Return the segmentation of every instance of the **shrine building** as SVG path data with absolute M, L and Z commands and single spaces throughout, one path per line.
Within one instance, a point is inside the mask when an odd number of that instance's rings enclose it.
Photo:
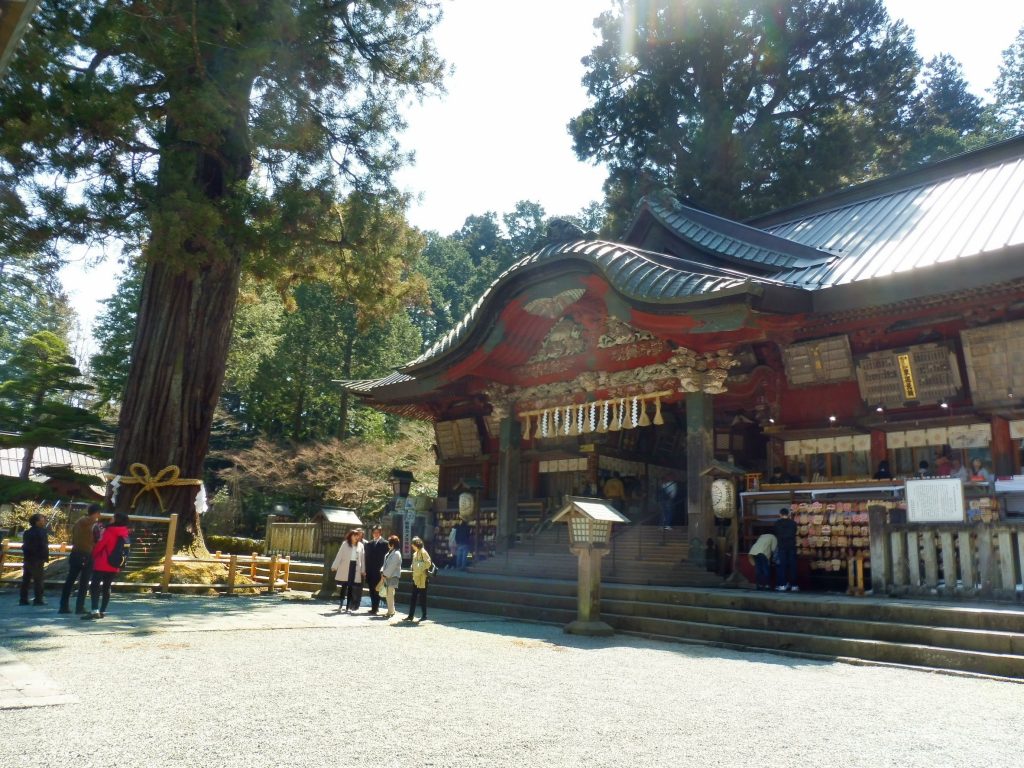
M 741 535 L 747 540 L 773 520 L 780 506 L 830 500 L 829 511 L 849 513 L 822 530 L 807 516 L 801 519 L 800 555 L 815 573 L 845 572 L 848 561 L 868 551 L 867 529 L 858 524 L 859 503 L 880 500 L 900 508 L 904 480 L 928 471 L 941 473 L 979 458 L 987 476 L 971 475 L 982 501 L 968 508 L 998 520 L 1024 509 L 1017 497 L 1024 418 L 1024 136 L 940 162 L 842 190 L 740 223 L 696 209 L 664 195 L 644 198 L 620 241 L 607 241 L 556 221 L 543 241 L 495 280 L 458 325 L 425 352 L 385 378 L 342 384 L 374 408 L 434 422 L 440 478 L 435 522 L 443 533 L 457 515 L 459 484 L 478 488 L 477 559 L 515 547 L 570 495 L 610 496 L 635 524 L 666 527 L 686 538 L 694 562 L 724 532 L 711 501 L 712 466 L 736 466 Z M 667 522 L 661 515 L 658 488 L 670 478 L 676 481 L 680 500 Z M 885 461 L 891 477 L 874 478 Z

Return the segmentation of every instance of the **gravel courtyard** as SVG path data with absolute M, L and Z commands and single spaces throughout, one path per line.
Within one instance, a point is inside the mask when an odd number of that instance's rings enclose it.
M 42 707 L 0 709 L 0 767 L 297 766 L 547 766 L 928 766 L 1018 766 L 1024 722 L 1024 685 L 904 670 L 813 661 L 619 637 L 591 640 L 566 636 L 558 628 L 449 611 L 432 611 L 430 622 L 410 626 L 361 615 L 339 616 L 329 604 L 261 598 L 156 598 L 115 595 L 108 618 L 95 623 L 56 615 L 55 608 L 21 608 L 10 591 L 0 593 L 0 670 L 45 678 L 68 703 Z

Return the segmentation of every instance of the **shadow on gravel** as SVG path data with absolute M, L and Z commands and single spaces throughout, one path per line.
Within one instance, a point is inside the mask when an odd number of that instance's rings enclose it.
M 24 638 L 40 639 L 55 635 L 115 632 L 132 635 L 149 635 L 170 624 L 193 623 L 200 624 L 202 619 L 212 617 L 236 617 L 241 620 L 255 611 L 264 611 L 281 602 L 280 596 L 253 597 L 161 596 L 114 593 L 104 618 L 95 620 L 83 620 L 79 614 L 58 614 L 58 596 L 54 596 L 45 607 L 19 607 L 17 593 L 0 591 L 0 643 L 7 639 Z
M 738 658 L 793 669 L 813 667 L 817 668 L 830 666 L 836 662 L 825 659 L 815 659 L 776 653 L 760 649 L 731 648 L 696 642 L 677 642 L 647 637 L 617 634 L 610 637 L 590 637 L 566 634 L 560 626 L 525 622 L 519 620 L 496 617 L 485 617 L 475 618 L 465 617 L 438 622 L 443 625 L 464 630 L 512 638 L 512 643 L 527 647 L 539 647 L 584 650 L 604 650 L 612 648 L 633 648 L 642 647 L 693 658 Z

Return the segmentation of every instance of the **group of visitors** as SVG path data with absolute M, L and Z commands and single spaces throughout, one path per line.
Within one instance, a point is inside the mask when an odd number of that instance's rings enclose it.
M 396 534 L 383 539 L 381 526 L 375 524 L 371 529 L 371 540 L 364 543 L 364 531 L 358 527 L 348 532 L 331 566 L 341 590 L 338 611 L 347 614 L 357 613 L 361 604 L 363 584 L 369 585 L 371 601 L 370 615 L 379 615 L 381 598 L 386 601 L 385 620 L 396 616 L 395 597 L 400 578 L 402 564 L 401 541 Z M 413 554 L 411 564 L 413 584 L 408 615 L 402 620 L 413 621 L 417 605 L 421 606 L 421 621 L 427 620 L 427 586 L 433 564 L 421 538 L 415 536 L 410 542 Z
M 788 508 L 782 508 L 771 533 L 765 533 L 758 537 L 748 554 L 749 558 L 755 569 L 756 590 L 771 590 L 772 562 L 777 566 L 776 590 L 798 592 L 797 575 L 797 524 L 792 519 Z
M 93 503 L 71 529 L 72 549 L 68 557 L 68 571 L 62 591 L 58 613 L 70 614 L 70 596 L 78 583 L 75 612 L 85 619 L 103 619 L 109 606 L 111 586 L 114 577 L 124 565 L 130 545 L 130 533 L 128 527 L 128 516 L 122 512 L 115 512 L 112 520 L 105 525 L 100 520 L 102 506 Z M 22 536 L 23 574 L 20 592 L 20 605 L 46 605 L 44 594 L 45 567 L 49 559 L 49 540 L 46 516 L 37 512 L 29 518 L 29 527 Z M 85 600 L 87 592 L 91 600 L 91 611 L 85 612 Z M 31 587 L 34 599 L 30 604 L 28 597 Z

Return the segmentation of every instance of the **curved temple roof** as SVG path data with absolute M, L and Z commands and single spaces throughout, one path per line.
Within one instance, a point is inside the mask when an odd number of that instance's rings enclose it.
M 463 319 L 432 347 L 397 371 L 381 379 L 344 382 L 345 388 L 362 395 L 414 380 L 419 369 L 434 365 L 466 342 L 488 306 L 507 285 L 534 268 L 579 264 L 602 275 L 614 290 L 634 302 L 656 307 L 710 302 L 738 294 L 761 296 L 777 287 L 790 291 L 773 311 L 797 311 L 795 297 L 815 295 L 814 307 L 827 312 L 829 289 L 873 278 L 891 279 L 896 273 L 914 270 L 914 287 L 879 291 L 873 282 L 846 297 L 845 302 L 856 306 L 898 300 L 904 291 L 939 290 L 928 282 L 948 287 L 965 286 L 963 275 L 954 275 L 955 285 L 941 282 L 951 274 L 935 270 L 936 265 L 987 252 L 1003 254 L 1002 272 L 985 277 L 984 268 L 966 280 L 983 284 L 1007 278 L 1024 279 L 1024 268 L 1016 266 L 1024 252 L 1024 140 L 1023 136 L 964 155 L 838 192 L 742 224 L 689 207 L 663 195 L 643 199 L 625 237 L 633 244 L 583 238 L 549 243 L 516 262 L 489 286 Z M 915 271 L 924 268 L 934 278 L 918 279 Z

